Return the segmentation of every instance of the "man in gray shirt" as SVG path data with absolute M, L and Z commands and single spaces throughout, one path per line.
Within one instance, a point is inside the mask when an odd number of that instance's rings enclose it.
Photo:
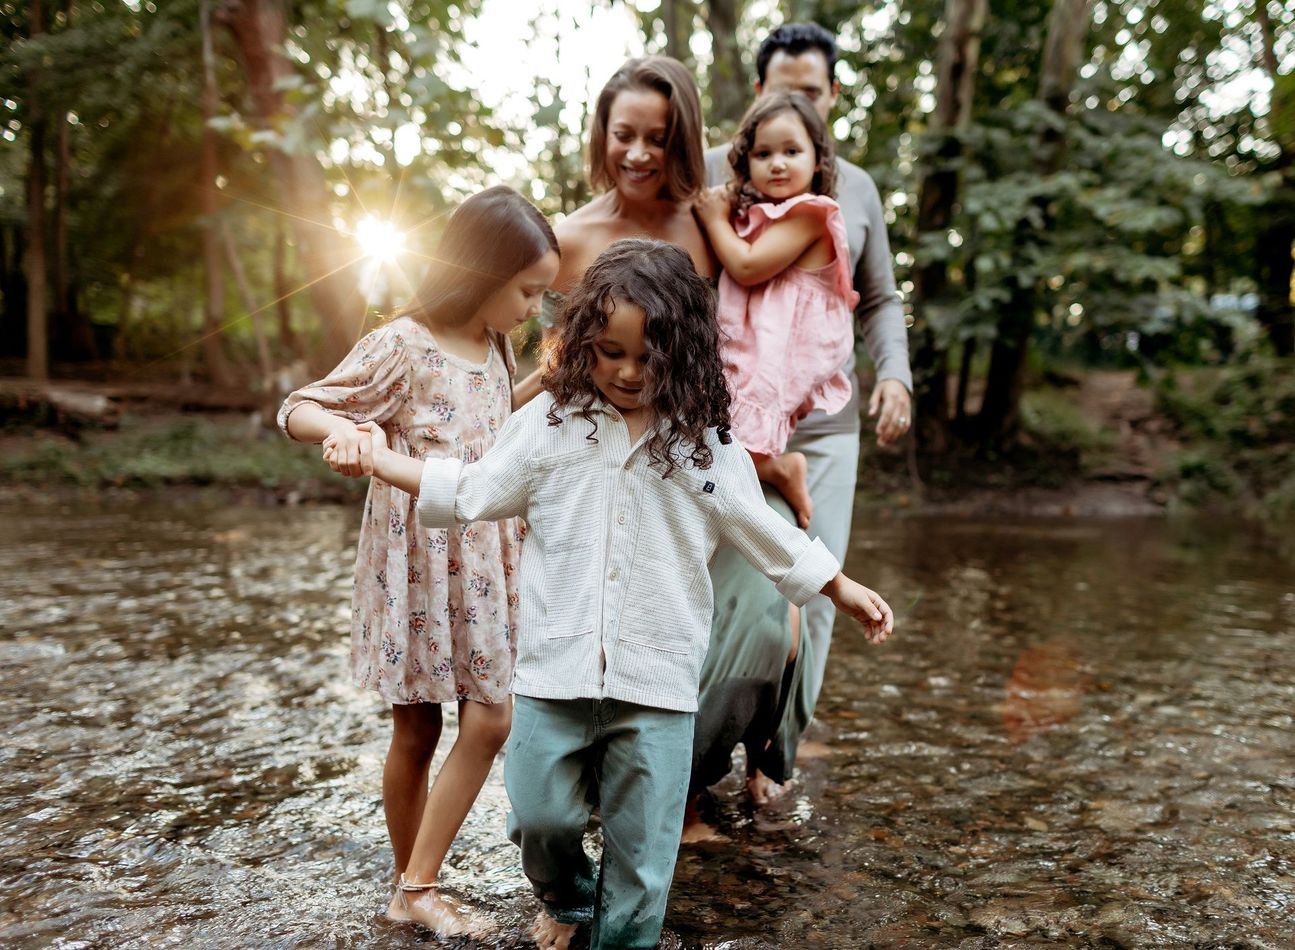
M 869 416 L 877 418 L 877 442 L 884 447 L 905 435 L 911 423 L 911 374 L 906 331 L 901 302 L 897 292 L 882 205 L 876 185 L 865 171 L 838 157 L 838 200 L 846 223 L 855 290 L 861 295 L 856 315 L 865 347 L 876 368 L 877 382 L 869 401 Z M 814 509 L 808 534 L 820 537 L 834 556 L 843 561 L 848 544 L 857 473 L 860 432 L 860 402 L 853 355 L 845 368 L 855 387 L 852 400 L 841 412 L 829 416 L 817 411 L 800 422 L 786 450 L 804 452 L 809 463 L 808 486 Z M 834 74 L 837 52 L 833 35 L 815 23 L 784 25 L 767 36 L 758 49 L 755 93 L 794 91 L 806 95 L 826 122 L 840 91 Z M 814 667 L 804 681 L 810 709 L 816 702 L 823 680 L 836 609 L 826 597 L 818 596 L 803 608 L 802 627 L 812 642 Z M 705 154 L 708 185 L 725 184 L 730 172 L 727 144 L 709 149 Z

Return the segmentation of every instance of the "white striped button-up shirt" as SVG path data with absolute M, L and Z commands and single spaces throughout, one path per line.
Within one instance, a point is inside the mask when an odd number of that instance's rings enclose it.
M 839 564 L 818 539 L 813 541 L 766 505 L 749 454 L 736 442 L 721 444 L 712 428 L 706 435 L 714 463 L 703 471 L 686 462 L 667 479 L 650 463 L 646 445 L 651 429 L 631 446 L 627 425 L 612 405 L 597 401 L 591 411 L 593 422 L 570 409 L 558 410 L 559 426 L 548 423 L 553 400 L 546 392 L 512 415 L 483 459 L 467 465 L 456 459 L 427 459 L 421 481 L 417 512 L 424 527 L 524 516 L 530 526 L 521 557 L 520 612 L 514 693 L 546 699 L 610 698 L 668 710 L 695 711 L 700 671 L 708 646 L 712 615 L 712 589 L 707 565 L 720 544 L 731 544 L 797 606 L 806 603 L 838 572 Z

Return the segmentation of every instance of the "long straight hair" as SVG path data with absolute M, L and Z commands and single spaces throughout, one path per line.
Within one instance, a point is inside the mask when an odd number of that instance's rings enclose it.
M 703 139 L 703 125 L 699 93 L 691 72 L 679 61 L 667 56 L 656 55 L 628 60 L 605 84 L 598 97 L 592 123 L 588 153 L 588 174 L 590 183 L 596 190 L 608 190 L 614 184 L 606 169 L 608 128 L 611 108 L 618 94 L 628 90 L 656 91 L 668 101 L 667 124 L 663 149 L 666 158 L 662 199 L 678 202 L 692 198 L 703 186 L 705 177 Z
M 433 260 L 413 300 L 394 315 L 414 318 L 431 328 L 460 326 L 470 320 L 487 299 L 523 270 L 537 262 L 550 251 L 559 252 L 558 243 L 546 218 L 528 201 L 508 186 L 493 186 L 466 200 L 449 218 Z

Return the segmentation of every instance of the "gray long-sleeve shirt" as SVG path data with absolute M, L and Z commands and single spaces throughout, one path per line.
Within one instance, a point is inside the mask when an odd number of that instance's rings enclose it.
M 847 230 L 854 286 L 861 298 L 855 313 L 857 326 L 861 329 L 864 346 L 875 366 L 878 379 L 896 379 L 911 391 L 912 383 L 907 337 L 901 300 L 896 288 L 893 265 L 880 195 L 874 182 L 864 170 L 837 157 L 837 200 L 841 207 Z M 797 425 L 798 434 L 851 431 L 858 426 L 860 403 L 853 352 L 845 367 L 854 389 L 851 403 L 831 417 L 816 411 Z M 729 146 L 723 145 L 706 150 L 705 159 L 708 185 L 727 183 L 731 172 L 727 159 Z

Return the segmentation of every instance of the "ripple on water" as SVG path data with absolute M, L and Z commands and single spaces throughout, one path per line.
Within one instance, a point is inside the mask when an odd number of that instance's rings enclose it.
M 854 624 L 840 620 L 817 724 L 789 795 L 756 813 L 741 796 L 741 765 L 717 788 L 713 814 L 724 840 L 682 850 L 663 947 L 744 950 L 767 948 L 1122 946 L 1291 947 L 1295 906 L 1295 763 L 1289 739 L 1295 690 L 1295 598 L 1289 566 L 1249 540 L 1193 524 L 904 521 L 860 522 L 849 568 L 890 597 L 900 616 L 900 635 L 883 649 L 865 647 Z M 12 543 L 0 550 L 0 721 L 6 782 L 0 790 L 0 943 L 68 947 L 426 947 L 432 942 L 383 918 L 390 872 L 379 796 L 388 725 L 383 706 L 345 682 L 349 585 L 357 512 L 341 509 L 252 509 L 124 505 L 0 511 Z M 479 899 L 503 924 L 493 947 L 520 947 L 535 907 L 503 829 L 507 806 L 497 765 L 448 860 L 444 879 Z

